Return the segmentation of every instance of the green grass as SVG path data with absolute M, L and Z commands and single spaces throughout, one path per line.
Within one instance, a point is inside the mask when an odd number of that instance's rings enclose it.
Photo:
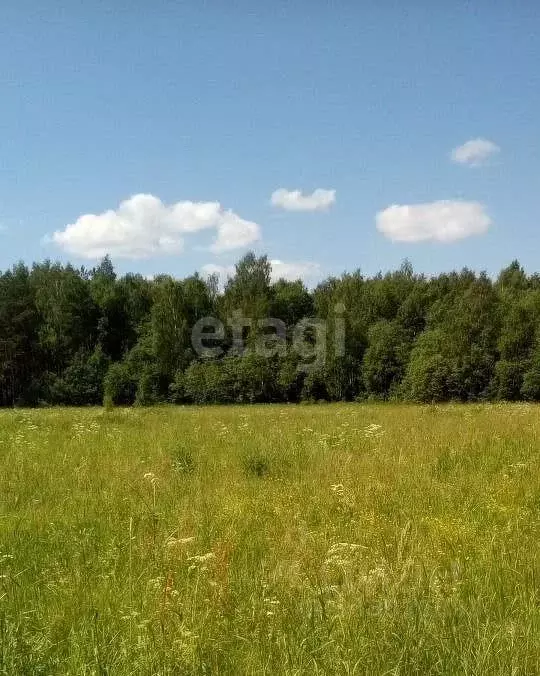
M 0 412 L 0 673 L 5 675 L 244 674 L 540 674 L 540 408 L 524 405 L 414 407 L 398 405 L 321 405 L 187 408 L 22 410 Z

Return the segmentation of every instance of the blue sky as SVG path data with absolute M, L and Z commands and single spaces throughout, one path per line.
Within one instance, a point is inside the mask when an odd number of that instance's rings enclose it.
M 119 271 L 166 272 L 180 276 L 202 269 L 228 269 L 249 247 L 283 262 L 281 271 L 313 279 L 360 267 L 367 274 L 394 268 L 407 256 L 418 271 L 430 273 L 467 266 L 493 273 L 516 257 L 529 271 L 540 269 L 537 198 L 540 186 L 540 8 L 533 0 L 430 3 L 426 0 L 369 2 L 306 0 L 266 3 L 238 2 L 79 2 L 60 3 L 5 0 L 0 11 L 0 268 L 48 257 L 90 266 L 107 249 Z M 460 155 L 461 161 L 452 160 L 451 152 L 470 141 Z

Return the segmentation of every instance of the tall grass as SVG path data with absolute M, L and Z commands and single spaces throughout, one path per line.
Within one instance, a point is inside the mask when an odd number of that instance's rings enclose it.
M 290 406 L 10 411 L 0 412 L 0 673 L 5 675 L 250 674 L 540 674 L 540 408 L 522 405 L 416 407 L 399 405 Z

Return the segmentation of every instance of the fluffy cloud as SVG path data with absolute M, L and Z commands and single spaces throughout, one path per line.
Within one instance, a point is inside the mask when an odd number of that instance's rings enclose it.
M 217 275 L 219 277 L 222 284 L 229 278 L 234 276 L 235 272 L 235 266 L 231 265 L 227 266 L 209 263 L 202 266 L 201 271 L 203 276 Z
M 280 279 L 285 279 L 290 281 L 294 281 L 300 279 L 304 281 L 311 281 L 320 275 L 321 269 L 319 264 L 311 262 L 286 262 L 277 260 L 271 260 L 272 270 L 272 277 L 273 281 Z
M 76 222 L 53 234 L 52 241 L 68 252 L 82 258 L 95 259 L 108 254 L 118 258 L 146 258 L 152 256 L 179 253 L 184 249 L 184 236 L 206 230 L 214 230 L 216 235 L 211 248 L 217 252 L 244 247 L 260 239 L 260 227 L 255 223 L 243 219 L 233 212 L 225 209 L 217 202 L 199 202 L 183 201 L 168 205 L 163 204 L 159 198 L 149 194 L 137 194 L 122 202 L 116 210 L 109 210 L 100 214 L 86 214 L 79 217 Z
M 336 196 L 336 191 L 319 188 L 314 190 L 311 195 L 305 195 L 299 190 L 293 190 L 291 191 L 281 188 L 273 192 L 271 199 L 271 204 L 288 211 L 322 211 L 327 209 L 335 202 Z
M 280 279 L 285 279 L 290 281 L 294 281 L 300 279 L 307 282 L 312 281 L 321 275 L 321 269 L 319 264 L 311 262 L 285 262 L 277 259 L 270 261 L 272 266 L 271 277 L 274 282 Z M 217 274 L 222 283 L 235 274 L 235 265 L 228 266 L 209 263 L 200 268 L 203 275 Z
M 260 232 L 260 228 L 256 223 L 242 219 L 231 211 L 221 212 L 217 226 L 217 236 L 211 248 L 215 252 L 222 252 L 245 247 L 254 242 L 259 240 L 261 236 Z
M 411 205 L 393 205 L 378 213 L 376 217 L 377 229 L 389 239 L 394 241 L 413 242 L 430 240 L 442 242 L 449 242 L 484 233 L 488 230 L 491 221 L 482 204 L 475 202 L 442 200 L 430 203 Z
M 451 158 L 454 162 L 475 167 L 483 165 L 493 156 L 500 152 L 500 147 L 490 140 L 481 138 L 477 138 L 468 141 L 462 145 L 455 148 L 451 151 Z

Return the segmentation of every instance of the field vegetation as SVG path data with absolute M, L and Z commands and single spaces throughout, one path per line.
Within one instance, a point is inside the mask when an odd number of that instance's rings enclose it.
M 530 404 L 444 405 L 439 406 L 330 404 L 214 407 L 93 408 L 2 411 L 0 417 L 0 674 L 18 675 L 285 674 L 532 674 L 540 672 L 540 413 Z

